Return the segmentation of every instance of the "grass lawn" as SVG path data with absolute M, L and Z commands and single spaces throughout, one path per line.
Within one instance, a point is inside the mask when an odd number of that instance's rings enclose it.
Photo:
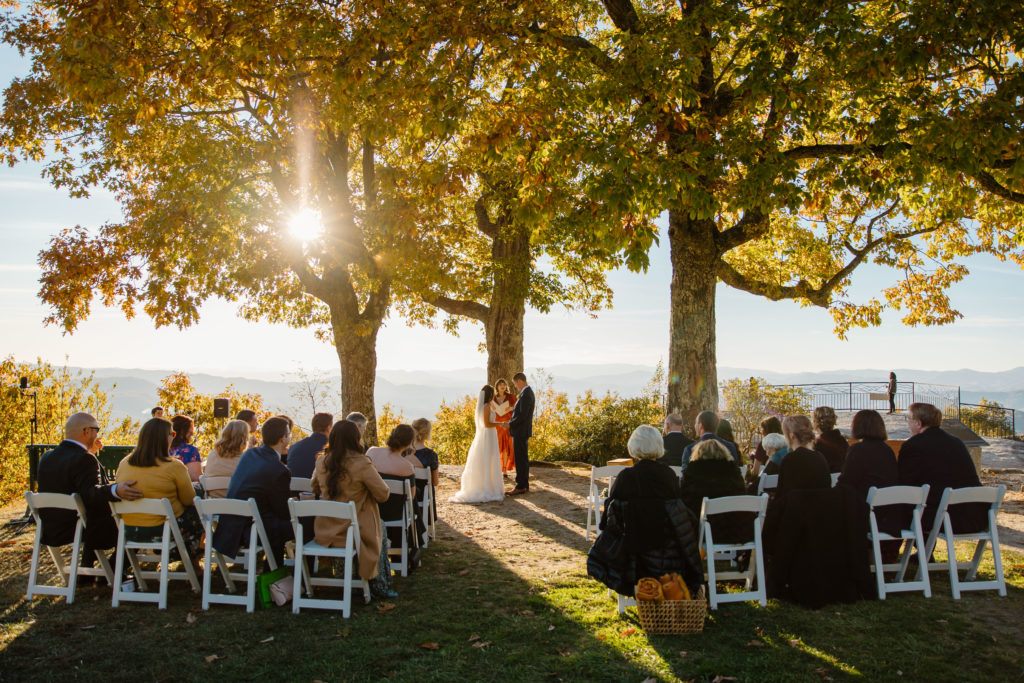
M 579 569 L 537 579 L 523 579 L 462 532 L 442 525 L 442 536 L 425 551 L 424 566 L 407 579 L 396 578 L 394 609 L 356 605 L 351 619 L 313 609 L 294 616 L 287 607 L 247 614 L 239 607 L 217 606 L 205 613 L 184 583 L 174 582 L 166 612 L 149 605 L 110 606 L 110 590 L 104 587 L 80 588 L 73 606 L 49 597 L 25 601 L 25 583 L 33 530 L 0 542 L 0 680 L 130 679 L 142 681 L 269 679 L 310 681 L 367 680 L 635 680 L 835 680 L 858 677 L 867 680 L 1012 680 L 1024 678 L 1021 619 L 1024 614 L 1024 556 L 1003 551 L 1009 595 L 1002 599 L 993 592 L 967 593 L 961 601 L 951 600 L 946 574 L 933 574 L 933 599 L 911 594 L 812 611 L 771 600 L 767 608 L 745 603 L 723 607 L 711 615 L 702 634 L 646 637 L 635 619 L 635 609 L 621 619 L 603 587 L 585 576 L 581 551 Z

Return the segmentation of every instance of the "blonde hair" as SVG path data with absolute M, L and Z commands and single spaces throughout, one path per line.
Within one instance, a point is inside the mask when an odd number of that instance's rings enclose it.
M 785 417 L 782 423 L 783 432 L 791 449 L 795 449 L 800 446 L 808 446 L 814 443 L 815 436 L 810 419 L 803 415 L 793 415 Z
M 701 460 L 726 460 L 732 462 L 732 456 L 723 444 L 715 439 L 709 439 L 698 441 L 692 450 L 690 462 Z
M 416 441 L 423 442 L 429 438 L 432 428 L 431 422 L 425 418 L 417 418 L 410 424 L 414 431 Z
M 829 406 L 820 406 L 814 409 L 813 418 L 814 428 L 820 433 L 834 429 L 837 419 L 834 409 Z
M 237 419 L 228 421 L 213 448 L 220 457 L 229 459 L 239 457 L 246 448 L 250 433 L 250 428 L 247 422 Z
M 653 426 L 644 424 L 637 427 L 631 434 L 627 442 L 627 449 L 631 457 L 635 459 L 657 459 L 664 455 L 664 442 L 661 433 Z

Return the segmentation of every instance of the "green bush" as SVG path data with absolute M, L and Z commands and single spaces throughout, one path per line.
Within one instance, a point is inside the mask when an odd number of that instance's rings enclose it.
M 812 411 L 810 396 L 798 387 L 779 385 L 772 385 L 762 378 L 752 377 L 746 380 L 737 378 L 721 383 L 720 388 L 724 408 L 723 415 L 731 421 L 738 446 L 741 452 L 745 452 L 748 448 L 761 420 L 771 415 L 780 417 L 796 414 L 808 414 Z
M 991 402 L 982 397 L 978 406 L 960 405 L 960 420 L 976 433 L 982 436 L 1003 437 L 1014 437 L 1014 422 L 1011 411 L 997 402 Z

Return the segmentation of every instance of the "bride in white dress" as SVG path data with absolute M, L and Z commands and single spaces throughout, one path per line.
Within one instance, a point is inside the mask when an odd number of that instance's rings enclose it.
M 486 384 L 479 394 L 475 417 L 476 433 L 469 451 L 461 482 L 460 491 L 451 498 L 452 503 L 479 503 L 504 500 L 504 481 L 501 468 L 498 439 L 491 402 L 494 395 L 494 388 Z

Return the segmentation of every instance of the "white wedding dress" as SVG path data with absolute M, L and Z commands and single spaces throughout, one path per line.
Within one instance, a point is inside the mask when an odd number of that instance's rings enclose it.
M 484 392 L 480 392 L 475 415 L 476 433 L 470 448 L 461 481 L 460 491 L 451 498 L 452 503 L 480 503 L 504 500 L 504 482 L 501 470 L 499 446 L 496 428 L 485 426 L 485 411 L 490 410 L 489 404 L 484 402 Z M 492 413 L 491 422 L 495 421 Z

